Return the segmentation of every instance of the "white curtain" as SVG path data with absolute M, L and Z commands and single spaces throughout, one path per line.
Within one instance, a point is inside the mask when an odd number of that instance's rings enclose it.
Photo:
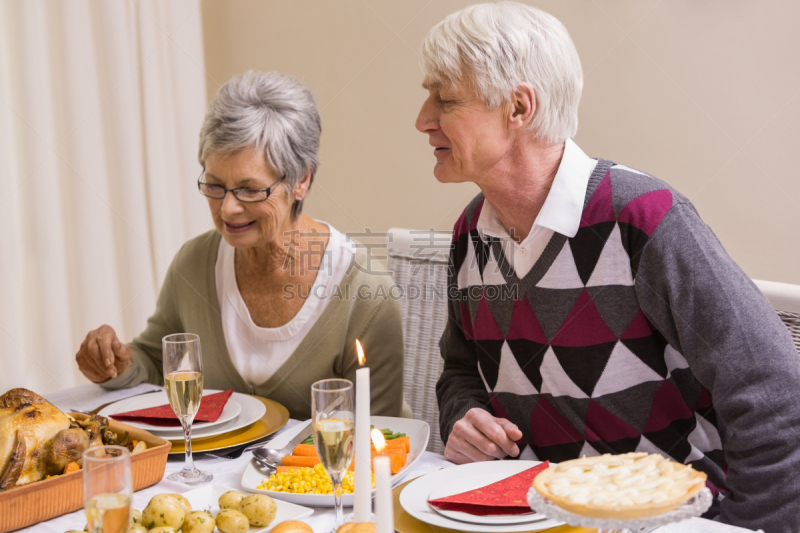
M 206 105 L 200 0 L 0 0 L 0 391 L 23 386 L 43 395 L 86 382 L 74 363 L 75 352 L 88 331 L 106 323 L 113 326 L 122 340 L 127 342 L 141 331 L 153 309 L 163 275 L 176 251 L 188 239 L 212 227 L 205 203 L 194 183 L 201 169 L 196 158 L 198 134 Z

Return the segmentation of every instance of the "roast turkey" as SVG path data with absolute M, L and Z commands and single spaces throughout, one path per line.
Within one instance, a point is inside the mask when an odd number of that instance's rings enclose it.
M 76 423 L 45 399 L 30 391 L 23 389 L 14 389 L 0 396 L 0 491 L 40 480 L 49 475 L 61 474 L 68 463 L 79 460 L 84 450 L 94 444 L 102 444 L 102 433 L 107 427 L 107 420 L 101 417 L 93 417 L 85 429 Z

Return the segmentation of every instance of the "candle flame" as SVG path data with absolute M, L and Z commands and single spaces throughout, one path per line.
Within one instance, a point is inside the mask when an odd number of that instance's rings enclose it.
M 376 449 L 380 454 L 386 446 L 386 442 L 382 432 L 378 429 L 374 428 L 371 431 L 371 437 L 374 445 Z
M 363 349 L 361 344 L 359 340 L 356 340 L 356 345 L 358 357 L 358 361 L 360 366 L 364 366 L 365 362 L 365 357 Z

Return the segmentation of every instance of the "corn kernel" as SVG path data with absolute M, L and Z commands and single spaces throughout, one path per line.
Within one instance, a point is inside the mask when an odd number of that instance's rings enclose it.
M 318 464 L 312 468 L 298 469 L 274 474 L 268 479 L 262 480 L 262 484 L 258 486 L 259 489 L 277 492 L 285 492 L 319 494 L 333 494 L 333 485 L 330 478 L 322 465 Z M 353 472 L 347 471 L 343 479 L 342 492 L 347 495 L 354 492 L 354 477 Z M 374 476 L 372 476 L 372 485 L 374 488 Z

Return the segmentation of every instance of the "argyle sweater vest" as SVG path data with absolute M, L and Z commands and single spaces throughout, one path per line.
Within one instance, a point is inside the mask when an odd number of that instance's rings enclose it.
M 711 394 L 697 380 L 683 355 L 668 343 L 643 312 L 635 288 L 640 253 L 675 202 L 686 200 L 659 180 L 600 159 L 589 182 L 579 230 L 571 239 L 556 232 L 539 259 L 521 280 L 505 258 L 500 239 L 480 234 L 476 226 L 484 201 L 482 194 L 472 201 L 455 225 L 450 281 L 451 321 L 442 343 L 442 353 L 454 351 L 449 335 L 458 334 L 489 401 L 482 405 L 469 401 L 459 414 L 476 405 L 515 423 L 524 435 L 518 443 L 522 458 L 557 461 L 609 453 L 616 454 L 637 451 L 658 453 L 706 472 L 713 485 L 723 491 L 726 467 Z M 442 420 L 442 435 L 449 435 L 454 420 Z M 446 370 L 437 388 L 446 390 L 449 375 Z

